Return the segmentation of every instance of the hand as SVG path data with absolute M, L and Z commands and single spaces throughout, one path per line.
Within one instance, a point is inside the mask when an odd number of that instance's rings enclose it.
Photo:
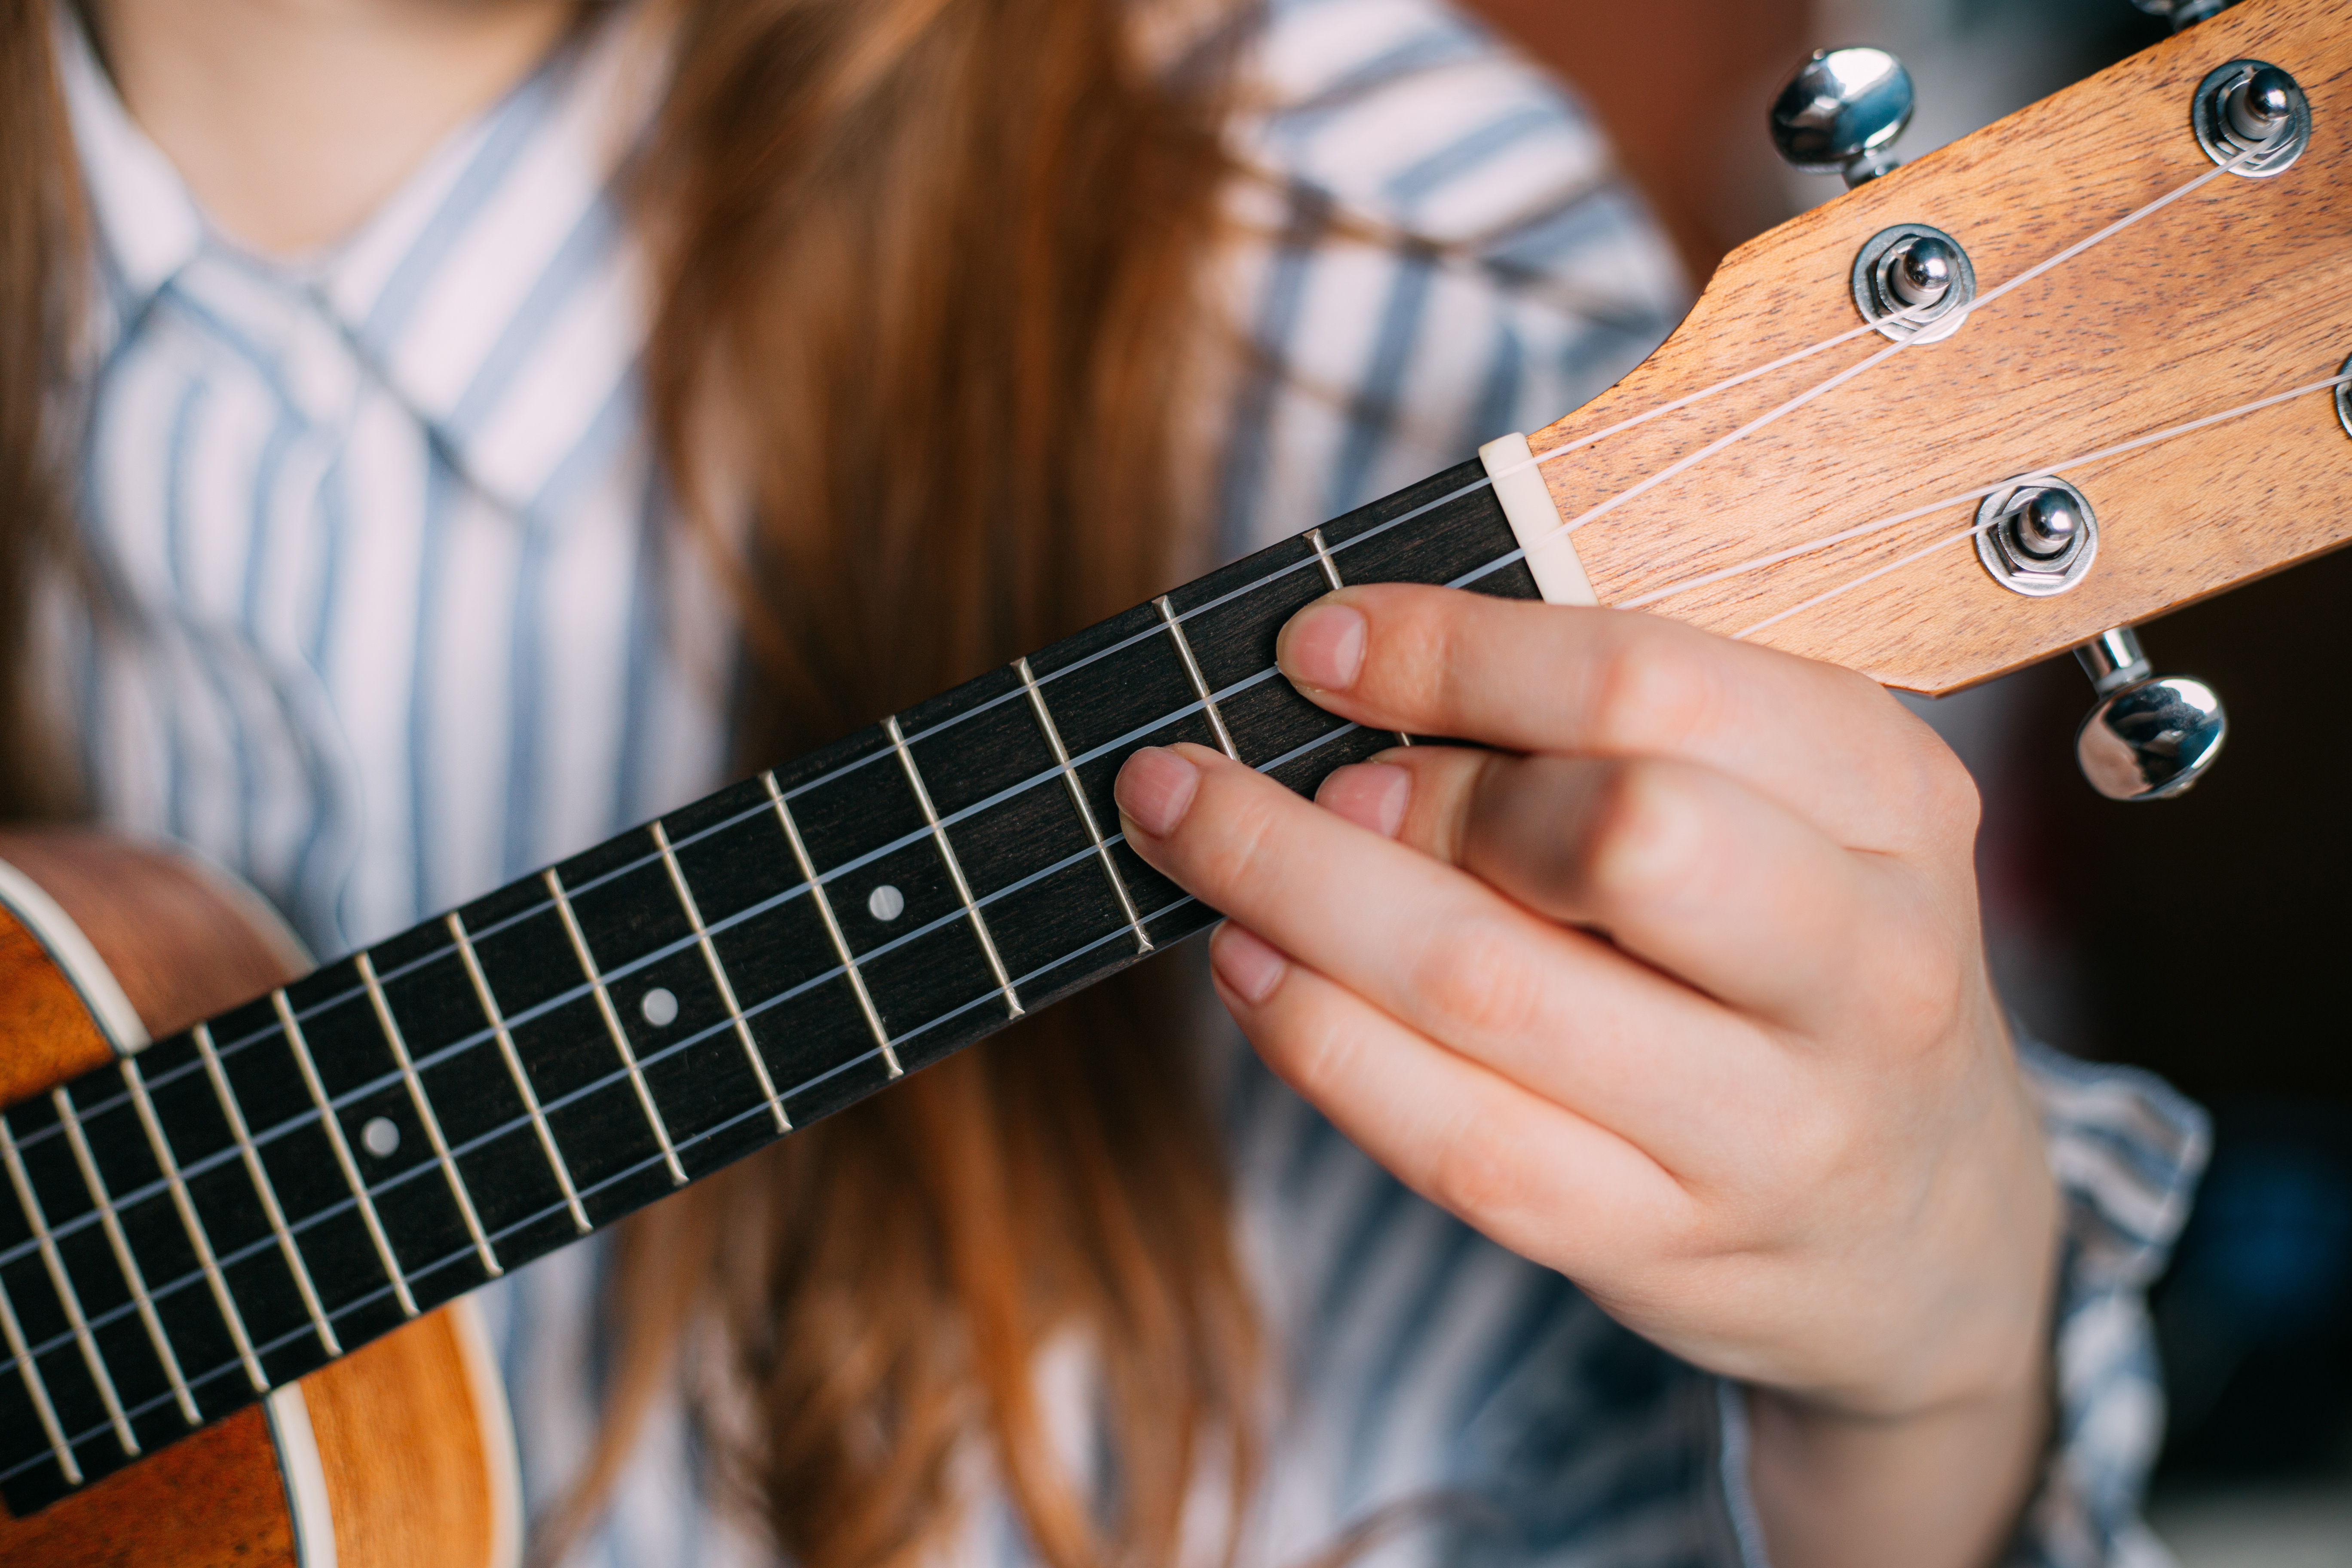
M 1151 863 L 1229 916 L 1211 949 L 1219 994 L 1272 1068 L 1410 1185 L 1523 1256 L 1561 1270 L 1618 1320 L 1686 1359 L 1756 1387 L 1758 1497 L 1779 1563 L 1971 1563 L 1990 1559 L 2024 1500 L 2046 1425 L 2048 1322 L 2058 1211 L 2037 1122 L 1984 969 L 1971 864 L 1977 800 L 1966 773 L 1933 734 L 1863 677 L 1641 616 L 1392 584 L 1340 590 L 1295 616 L 1278 645 L 1282 669 L 1316 702 L 1370 728 L 1462 736 L 1502 750 L 1412 747 L 1332 773 L 1314 804 L 1202 747 L 1139 752 L 1117 784 L 1128 839 Z

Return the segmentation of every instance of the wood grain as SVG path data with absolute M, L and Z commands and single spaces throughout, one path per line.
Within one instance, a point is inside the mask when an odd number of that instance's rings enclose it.
M 1848 281 L 1853 257 L 1872 235 L 1898 221 L 1930 223 L 1959 239 L 1988 290 L 2212 167 L 2188 129 L 2191 95 L 2207 70 L 2238 58 L 2261 58 L 2292 71 L 2312 100 L 2313 141 L 2296 166 L 2269 180 L 2226 175 L 1979 311 L 1948 341 L 1912 347 L 1578 531 L 1575 541 L 1603 603 L 1616 604 L 1728 565 L 2336 374 L 2352 341 L 2352 10 L 2336 0 L 2249 0 L 2228 13 L 1761 237 L 1733 253 L 1670 342 L 1609 393 L 1530 438 L 1538 451 L 1653 408 L 1857 325 Z M 2050 599 L 2025 598 L 1996 584 L 1963 542 L 1770 626 L 1757 641 L 1855 668 L 1887 684 L 1936 693 L 1974 682 L 2333 547 L 2352 533 L 2352 445 L 2324 392 L 2135 454 L 2067 471 L 2096 509 L 2100 554 L 2078 588 Z M 1545 466 L 1554 500 L 1570 519 L 1887 344 L 1874 333 Z M 1971 524 L 1972 501 L 1872 537 L 1658 602 L 1656 610 L 1717 631 L 1734 633 Z
M 21 1521 L 0 1518 L 0 1560 L 14 1568 L 274 1568 L 294 1563 L 291 1526 L 266 1417 L 258 1407 L 249 1407 L 193 1435 L 147 1460 L 110 1476 Z
M 488 1568 L 498 1546 L 482 1418 L 451 1311 L 430 1313 L 301 1380 L 326 1479 L 341 1568 Z M 175 1029 L 289 979 L 306 966 L 280 926 L 257 914 L 253 897 L 175 853 L 80 829 L 0 831 L 0 857 L 39 884 L 84 933 L 153 1036 Z M 21 1521 L 0 1513 L 0 1563 L 25 1568 L 276 1568 L 294 1563 L 292 1526 L 268 1422 L 257 1406 L 226 1417 Z M 0 910 L 0 1106 L 14 1102 L 106 1061 L 111 1053 L 72 983 L 29 932 Z
M 107 1061 L 112 1050 L 66 974 L 58 968 L 42 944 L 7 911 L 0 909 L 0 1107 L 11 1104 Z
M 400 1568 L 426 1563 L 455 1568 L 485 1568 L 492 1558 L 494 1524 L 488 1461 L 451 1310 L 426 1315 L 301 1380 L 333 1508 L 338 1562 L 341 1568 Z

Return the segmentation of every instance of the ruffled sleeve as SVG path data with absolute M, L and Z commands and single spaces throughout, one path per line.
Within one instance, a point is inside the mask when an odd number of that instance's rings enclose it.
M 2021 1059 L 2041 1106 L 2051 1163 L 2065 1205 L 2066 1226 L 2054 1334 L 2058 1426 L 2043 1478 L 2007 1561 L 2017 1568 L 2164 1568 L 2172 1559 L 2139 1518 L 2143 1492 L 2163 1431 L 2163 1397 L 2145 1289 L 2163 1268 L 2184 1221 L 2210 1143 L 2204 1112 L 2152 1075 L 2135 1069 L 2085 1063 L 2030 1042 L 2021 1045 Z
M 2064 1205 L 2064 1237 L 2054 1323 L 2056 1425 L 2042 1479 L 2001 1568 L 2172 1568 L 2173 1559 L 2139 1517 L 2144 1492 L 2163 1432 L 2163 1395 L 2145 1291 L 2164 1266 L 2186 1217 L 2210 1145 L 2204 1111 L 2151 1074 L 2133 1068 L 2085 1063 L 2021 1037 L 2020 1058 L 2042 1112 L 2049 1159 Z M 1735 1382 L 1718 1380 L 1718 1459 L 1731 1561 L 1745 1568 L 1769 1568 L 1748 1479 L 1749 1437 L 1744 1394 Z

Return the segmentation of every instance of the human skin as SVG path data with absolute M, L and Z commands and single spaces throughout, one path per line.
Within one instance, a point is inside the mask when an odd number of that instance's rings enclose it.
M 527 75 L 580 12 L 575 0 L 89 0 L 89 12 L 110 72 L 131 115 L 168 157 L 214 223 L 243 244 L 267 254 L 295 255 L 343 237 L 376 210 L 444 137 Z
M 1324 708 L 1376 730 L 1460 736 L 1497 749 L 1403 748 L 1331 774 L 1313 802 L 1197 745 L 1137 752 L 1117 782 L 1124 831 L 1140 855 L 1230 918 L 1211 943 L 1217 992 L 1270 1066 L 1403 1181 L 1507 1247 L 1564 1273 L 1630 1329 L 1749 1388 L 1753 1485 L 1772 1561 L 1781 1568 L 1977 1568 L 1994 1560 L 2029 1496 L 2051 1425 L 2049 1334 L 2060 1213 L 2032 1104 L 1985 972 L 1971 859 L 1978 801 L 1965 772 L 1931 732 L 1863 677 L 1645 616 L 1394 584 L 1343 589 L 1299 613 L 1278 643 L 1284 673 Z
M 1379 727 L 1479 738 L 1526 757 L 1422 749 L 1333 775 L 1317 809 L 1212 753 L 1144 752 L 1121 779 L 1136 847 L 1236 918 L 1213 942 L 1221 993 L 1273 1065 L 1405 1179 L 1509 1246 L 1568 1273 L 1630 1326 L 1755 1388 L 1754 1481 L 1779 1568 L 1983 1563 L 2023 1500 L 2047 1425 L 2047 1330 L 2057 1205 L 1981 963 L 1969 859 L 1975 801 L 1955 762 L 1876 689 L 1849 674 L 1708 639 L 1656 620 L 1389 588 L 1343 595 L 1365 640 L 1352 679 L 1335 672 L 1353 623 L 1300 618 L 1284 638 L 1286 668 L 1333 710 Z M 564 0 L 90 0 L 101 47 L 125 102 L 222 228 L 257 249 L 292 254 L 335 240 L 366 218 L 442 137 L 526 75 L 577 11 Z

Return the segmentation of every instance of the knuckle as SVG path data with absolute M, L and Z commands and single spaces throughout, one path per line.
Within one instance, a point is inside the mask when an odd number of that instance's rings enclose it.
M 1541 1016 L 1542 984 L 1536 965 L 1528 961 L 1514 935 L 1489 920 L 1444 922 L 1423 952 L 1412 977 L 1416 990 L 1437 1017 L 1448 1020 L 1455 1029 L 1487 1037 L 1513 1035 L 1531 1027 Z
M 1268 844 L 1277 841 L 1276 803 L 1247 785 L 1250 781 L 1213 778 L 1204 782 L 1203 795 L 1215 792 L 1221 830 L 1195 843 L 1194 874 L 1206 883 L 1221 890 L 1235 888 L 1272 852 Z M 1205 816 L 1197 802 L 1190 819 L 1198 821 Z
M 1508 1158 L 1507 1152 L 1475 1125 L 1456 1125 L 1433 1151 L 1426 1172 L 1427 1194 L 1433 1203 L 1475 1224 L 1478 1219 L 1519 1212 L 1529 1206 L 1531 1176 L 1523 1164 Z
M 1623 636 L 1599 658 L 1591 677 L 1587 721 L 1595 747 L 1612 751 L 1673 750 L 1707 730 L 1719 708 L 1720 679 L 1704 650 L 1691 638 L 1660 626 L 1638 626 Z
M 1592 824 L 1583 841 L 1584 875 L 1591 895 L 1604 903 L 1630 900 L 1652 900 L 1685 890 L 1706 875 L 1711 862 L 1705 851 L 1706 807 L 1700 788 L 1679 769 L 1636 762 L 1613 765 L 1603 773 L 1596 788 Z
M 1453 617 L 1426 592 L 1398 584 L 1366 590 L 1364 606 L 1374 618 L 1374 634 L 1370 640 L 1371 653 L 1357 690 L 1402 712 L 1422 713 L 1442 709 L 1450 699 L 1453 678 L 1462 661 L 1453 655 L 1456 634 Z

